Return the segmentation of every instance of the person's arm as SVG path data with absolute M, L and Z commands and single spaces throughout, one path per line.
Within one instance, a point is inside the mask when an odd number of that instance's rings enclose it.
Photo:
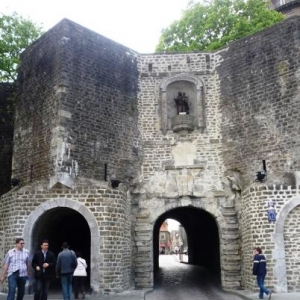
M 31 264 L 33 269 L 39 271 L 40 269 L 39 265 L 38 264 L 38 260 L 37 255 L 39 254 L 36 253 L 33 258 L 32 260 L 32 264 Z
M 253 267 L 253 275 L 257 275 L 258 274 L 259 262 L 259 256 L 257 255 L 254 256 Z
M 81 261 L 84 267 L 87 268 L 87 264 L 85 259 L 81 258 Z
M 3 283 L 5 279 L 6 274 L 9 267 L 9 265 L 8 264 L 4 264 L 1 278 L 0 279 L 1 283 Z
M 26 264 L 27 266 L 27 274 L 29 278 L 31 274 L 29 273 L 31 273 L 30 270 L 30 265 L 31 267 L 30 261 L 28 256 Z
M 49 255 L 49 260 L 47 264 L 49 265 L 47 267 L 51 269 L 55 267 L 56 261 L 55 255 L 52 253 L 50 254 Z
M 60 255 L 58 255 L 56 266 L 55 271 L 56 269 L 56 277 L 59 278 L 60 276 Z
M 8 251 L 4 259 L 4 263 L 3 268 L 2 275 L 0 279 L 0 282 L 3 283 L 5 279 L 7 271 L 9 267 L 10 263 L 10 258 L 9 253 Z

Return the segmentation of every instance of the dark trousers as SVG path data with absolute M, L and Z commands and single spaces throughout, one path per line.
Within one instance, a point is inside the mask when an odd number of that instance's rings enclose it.
M 84 299 L 85 293 L 85 288 L 84 290 L 86 276 L 73 276 L 73 283 L 74 293 L 75 299 L 78 298 L 78 294 L 81 292 Z
M 17 293 L 17 300 L 23 300 L 24 295 L 25 291 L 25 286 L 27 279 L 27 277 L 19 277 L 19 272 L 15 272 L 8 277 L 8 286 L 9 290 L 8 291 L 7 300 L 13 300 L 15 299 L 15 295 L 16 289 L 18 290 Z
M 49 285 L 50 287 L 50 278 L 46 277 L 43 277 L 35 279 L 35 289 L 34 300 L 47 300 Z

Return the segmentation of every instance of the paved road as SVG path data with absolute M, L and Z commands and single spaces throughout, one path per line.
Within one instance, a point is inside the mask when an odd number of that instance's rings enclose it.
M 209 276 L 201 267 L 179 262 L 178 256 L 172 255 L 160 255 L 159 260 L 160 269 L 156 278 L 155 287 L 153 292 L 146 295 L 146 300 L 200 300 L 239 300 L 242 298 L 232 295 L 226 294 L 216 287 L 209 278 Z

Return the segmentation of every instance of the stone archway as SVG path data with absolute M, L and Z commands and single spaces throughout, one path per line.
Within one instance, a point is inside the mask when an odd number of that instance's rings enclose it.
M 31 241 L 31 236 L 35 225 L 40 218 L 47 212 L 53 209 L 58 208 L 68 208 L 74 210 L 80 214 L 86 221 L 89 227 L 91 236 L 91 251 L 90 255 L 91 263 L 91 274 L 90 283 L 91 287 L 94 292 L 99 292 L 100 278 L 100 236 L 98 226 L 96 220 L 91 212 L 82 204 L 76 201 L 68 199 L 61 199 L 59 198 L 46 201 L 37 207 L 29 216 L 25 224 L 23 234 L 24 238 L 27 242 Z M 34 251 L 30 242 L 30 252 Z
M 158 217 L 154 225 L 153 234 L 153 259 L 154 270 L 158 271 L 158 261 L 159 251 L 158 243 L 159 229 L 163 221 L 167 219 L 175 219 L 182 225 L 185 230 L 187 235 L 189 263 L 193 265 L 197 265 L 212 273 L 216 283 L 221 284 L 220 237 L 219 228 L 215 217 L 210 213 L 203 209 L 190 206 L 185 206 L 169 210 Z
M 274 274 L 277 279 L 277 283 L 275 286 L 275 291 L 279 293 L 288 292 L 287 285 L 286 271 L 287 267 L 286 266 L 285 254 L 284 231 L 284 226 L 286 218 L 291 211 L 297 206 L 300 205 L 300 196 L 295 196 L 288 201 L 281 209 L 278 215 L 277 221 L 276 221 L 274 234 L 273 236 L 275 247 L 273 254 L 273 257 L 276 262 L 274 269 Z

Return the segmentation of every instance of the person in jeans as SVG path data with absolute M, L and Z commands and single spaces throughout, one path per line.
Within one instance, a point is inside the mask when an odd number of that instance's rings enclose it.
M 86 298 L 85 297 L 85 280 L 87 276 L 86 267 L 87 269 L 87 264 L 85 259 L 80 256 L 82 256 L 80 252 L 76 252 L 77 260 L 78 263 L 73 275 L 74 291 L 75 299 L 78 299 L 79 292 L 83 293 L 82 294 L 82 299 Z
M 33 257 L 31 265 L 35 272 L 34 276 L 35 280 L 35 287 L 34 300 L 47 300 L 48 291 L 50 284 L 51 280 L 55 274 L 55 267 L 56 261 L 54 253 L 53 253 L 48 250 L 49 246 L 48 240 L 43 240 L 41 246 L 41 250 L 36 253 Z
M 63 251 L 60 252 L 57 258 L 56 271 L 56 277 L 61 279 L 62 291 L 64 300 L 70 300 L 72 295 L 72 281 L 74 270 L 76 269 L 77 265 L 77 260 L 74 251 L 70 250 L 69 251 L 69 246 L 67 242 L 64 242 L 62 245 Z
M 25 284 L 28 279 L 29 275 L 30 262 L 29 257 L 29 251 L 24 248 L 24 238 L 17 238 L 15 242 L 15 247 L 8 251 L 4 259 L 3 271 L 0 280 L 2 284 L 5 280 L 6 272 L 8 277 L 8 291 L 7 300 L 14 300 L 15 298 L 16 289 L 18 289 L 17 296 L 17 300 L 23 300 L 24 295 L 25 291 Z
M 255 249 L 254 247 L 254 252 L 253 271 L 253 275 L 256 275 L 257 279 L 257 283 L 260 290 L 259 291 L 259 299 L 263 299 L 264 293 L 268 295 L 268 299 L 271 299 L 272 292 L 267 289 L 264 285 L 264 280 L 267 273 L 266 263 L 266 259 L 262 252 L 261 248 L 257 247 Z

